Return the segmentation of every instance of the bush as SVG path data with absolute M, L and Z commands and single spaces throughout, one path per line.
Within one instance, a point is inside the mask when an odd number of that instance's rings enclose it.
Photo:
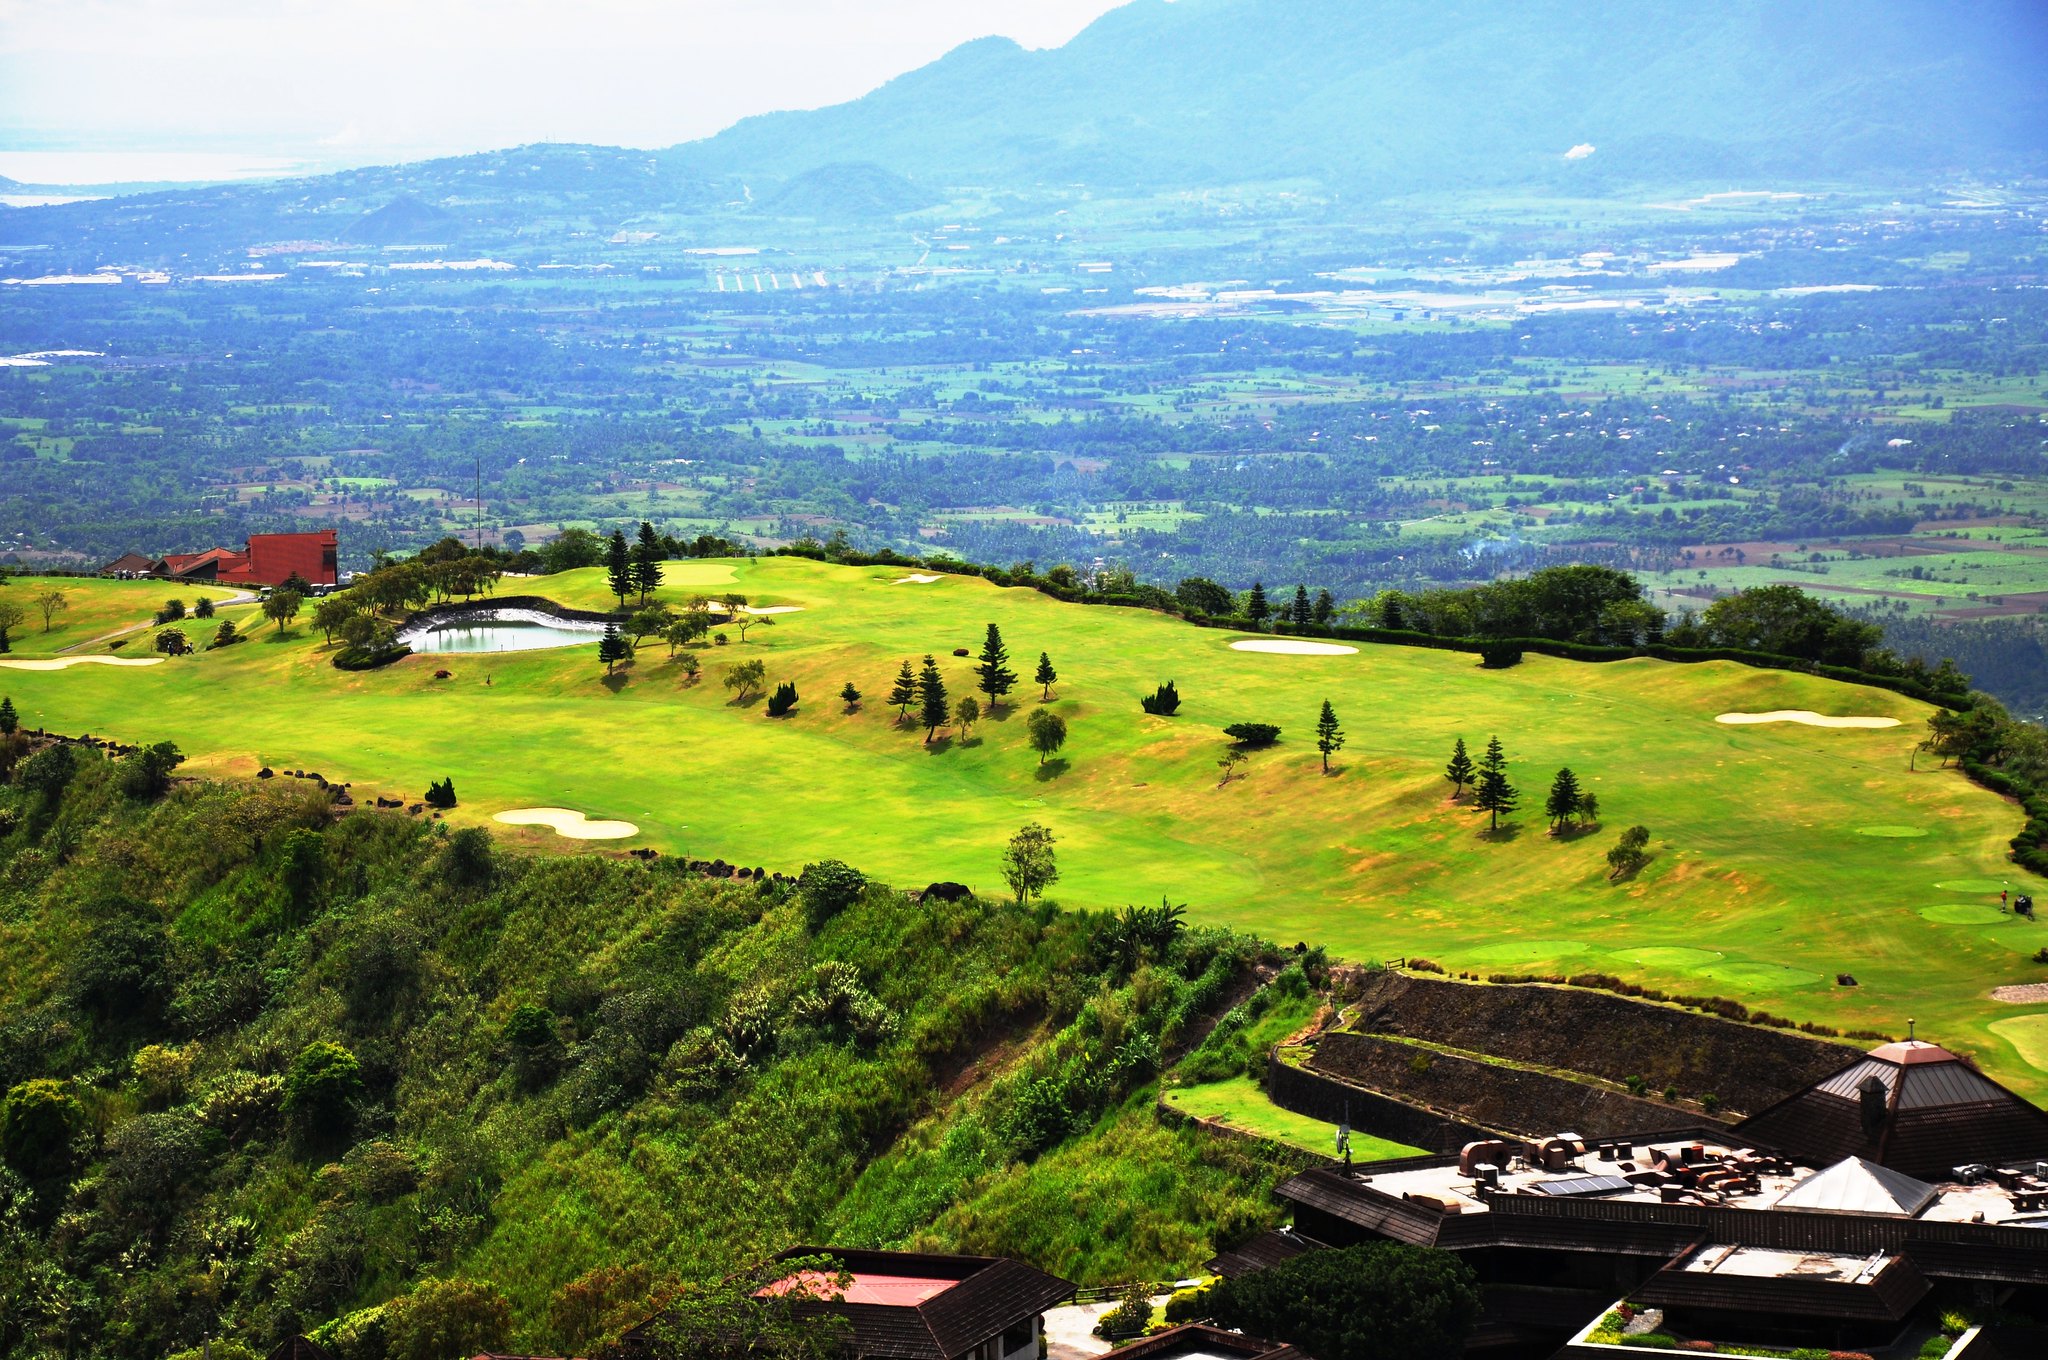
M 283 1082 L 282 1109 L 302 1130 L 343 1129 L 352 1121 L 353 1105 L 363 1092 L 359 1061 L 347 1047 L 329 1041 L 317 1041 L 306 1046 L 294 1060 Z
M 779 719 L 794 710 L 798 703 L 798 693 L 794 683 L 785 680 L 779 684 L 766 703 L 765 710 L 766 716 Z
M 1501 643 L 1487 643 L 1480 646 L 1481 664 L 1482 668 L 1493 669 L 1504 669 L 1520 665 L 1523 659 L 1523 648 L 1517 645 Z
M 440 809 L 451 809 L 458 805 L 451 777 L 438 781 L 431 781 L 423 799 L 428 806 Z
M 1310 1252 L 1251 1275 L 1225 1281 L 1214 1290 L 1214 1315 L 1219 1324 L 1300 1347 L 1320 1360 L 1433 1360 L 1458 1353 L 1479 1315 L 1480 1293 L 1471 1269 L 1451 1253 L 1384 1242 Z
M 1212 1305 L 1209 1287 L 1194 1287 L 1175 1292 L 1165 1305 L 1164 1318 L 1169 1325 L 1176 1325 L 1203 1320 L 1210 1316 Z
M 1281 729 L 1276 725 L 1268 723 L 1241 722 L 1229 725 L 1223 729 L 1226 735 L 1234 739 L 1238 744 L 1249 747 L 1265 747 L 1277 742 Z
M 12 1087 L 0 1103 L 0 1156 L 21 1175 L 32 1179 L 61 1174 L 71 1165 L 71 1142 L 83 1123 L 84 1114 L 81 1105 L 63 1082 L 39 1077 Z
M 223 648 L 243 640 L 233 620 L 222 620 L 208 646 L 208 650 Z
M 516 1048 L 531 1049 L 543 1047 L 553 1042 L 555 1037 L 555 1016 L 547 1007 L 532 1003 L 522 1003 L 511 1013 L 501 1031 L 501 1036 L 505 1042 Z
M 496 871 L 494 843 L 489 832 L 479 827 L 465 827 L 455 832 L 449 839 L 442 869 L 449 880 L 463 887 L 481 887 L 491 883 Z
M 155 1013 L 171 990 L 169 941 L 160 925 L 136 916 L 124 916 L 102 923 L 90 934 L 70 965 L 67 988 L 77 1005 L 110 1023 L 120 1023 Z
M 155 800 L 168 791 L 171 781 L 171 772 L 186 759 L 173 742 L 163 741 L 141 748 L 120 762 L 120 780 L 122 793 L 141 802 Z
M 385 666 L 412 654 L 408 645 L 394 644 L 386 647 L 352 646 L 345 647 L 334 654 L 332 661 L 334 667 L 346 671 L 357 672 L 371 670 Z
M 1126 1341 L 1143 1335 L 1150 1326 L 1153 1308 L 1143 1286 L 1133 1285 L 1123 1293 L 1117 1306 L 1104 1315 L 1093 1329 L 1096 1336 L 1115 1342 Z
M 1173 716 L 1180 705 L 1180 699 L 1175 682 L 1169 681 L 1158 687 L 1154 694 L 1141 698 L 1141 706 L 1146 713 L 1158 716 Z
M 826 860 L 805 866 L 799 877 L 797 887 L 807 922 L 814 932 L 835 916 L 856 902 L 867 887 L 867 878 L 857 870 L 837 860 Z
M 510 1302 L 489 1283 L 454 1279 L 423 1280 L 411 1293 L 385 1305 L 389 1360 L 443 1360 L 503 1349 L 510 1329 Z

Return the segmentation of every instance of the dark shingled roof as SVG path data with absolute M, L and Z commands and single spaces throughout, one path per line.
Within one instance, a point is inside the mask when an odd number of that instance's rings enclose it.
M 1738 1134 L 1821 1167 L 1855 1156 L 1919 1177 L 1943 1177 L 1953 1167 L 1969 1163 L 2002 1164 L 2048 1156 L 2048 1113 L 2019 1098 L 1936 1045 L 1908 1040 L 1881 1047 L 1736 1126 Z
M 1291 1228 L 1284 1228 L 1260 1234 L 1234 1248 L 1220 1253 L 1207 1263 L 1207 1268 L 1219 1276 L 1233 1278 L 1268 1268 L 1307 1251 L 1326 1245 Z

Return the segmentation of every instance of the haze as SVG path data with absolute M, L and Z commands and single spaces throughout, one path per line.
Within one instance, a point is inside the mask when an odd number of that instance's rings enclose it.
M 0 0 L 0 173 L 29 181 L 236 175 L 297 164 L 320 166 L 403 159 L 548 140 L 656 147 L 704 136 L 750 114 L 848 100 L 973 38 L 999 33 L 1032 48 L 1061 44 L 1114 4 L 1113 0 L 893 0 L 881 5 L 843 0 L 592 0 L 569 7 L 528 0 L 365 0 L 345 5 L 247 0 Z

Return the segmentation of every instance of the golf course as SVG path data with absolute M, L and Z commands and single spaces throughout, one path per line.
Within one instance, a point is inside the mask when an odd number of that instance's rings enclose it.
M 361 817 L 379 794 L 417 803 L 431 780 L 452 779 L 459 802 L 447 819 L 541 851 L 638 848 L 788 872 L 829 856 L 906 888 L 946 879 L 1000 893 L 1003 844 L 1027 821 L 1054 832 L 1060 877 L 1047 896 L 1072 909 L 1185 901 L 1192 916 L 1356 960 L 1425 957 L 1454 972 L 1608 972 L 1676 993 L 1725 996 L 1791 1019 L 1904 1034 L 1908 1017 L 2036 1099 L 2048 1096 L 2048 1008 L 1991 1001 L 1992 987 L 2048 979 L 2048 929 L 1999 911 L 1999 891 L 2036 886 L 2005 857 L 2019 809 L 1924 755 L 1909 769 L 1931 708 L 1888 691 L 1732 663 L 1574 662 L 1533 655 L 1509 670 L 1485 670 L 1466 653 L 1366 644 L 1319 654 L 1233 648 L 1252 638 L 1138 610 L 1076 605 L 971 578 L 771 558 L 664 562 L 663 602 L 736 592 L 773 619 L 695 649 L 696 680 L 653 638 L 609 678 L 593 644 L 523 652 L 409 657 L 378 671 L 344 672 L 305 615 L 282 632 L 251 604 L 222 607 L 248 640 L 206 651 L 216 620 L 182 622 L 197 651 L 150 666 L 22 668 L 22 662 L 109 654 L 102 634 L 148 618 L 176 588 L 157 582 L 14 579 L 18 599 L 53 584 L 75 601 L 50 634 L 18 628 L 0 677 L 25 726 L 134 742 L 175 741 L 190 759 L 179 773 L 248 778 L 265 766 L 349 782 Z M 975 657 L 992 622 L 1007 643 L 1017 688 L 964 736 L 948 724 L 933 739 L 885 701 L 901 663 L 935 656 L 954 700 L 975 693 Z M 1477 756 L 1497 734 L 1521 805 L 1496 834 L 1443 776 L 1456 737 Z M 613 606 L 602 569 L 503 581 L 500 591 L 588 610 Z M 1548 834 L 1543 795 L 1567 764 L 1599 799 L 1599 825 L 1563 837 Z M 1066 745 L 1043 764 L 1026 739 L 1026 715 L 1046 703 L 1031 678 L 1041 651 L 1058 671 L 1049 704 L 1068 724 Z M 1221 782 L 1227 724 L 1277 723 L 1282 735 Z M 1648 864 L 1612 882 L 1605 852 L 1636 824 L 1650 829 Z M 1324 775 L 1314 725 L 1327 698 L 1346 737 Z M 721 681 L 742 660 L 765 664 L 765 686 L 742 702 Z M 1183 700 L 1174 717 L 1145 714 L 1138 699 L 1173 680 Z M 763 698 L 787 681 L 801 697 L 787 717 L 766 717 Z M 151 657 L 149 628 L 113 654 Z M 849 681 L 864 697 L 854 712 L 838 696 Z

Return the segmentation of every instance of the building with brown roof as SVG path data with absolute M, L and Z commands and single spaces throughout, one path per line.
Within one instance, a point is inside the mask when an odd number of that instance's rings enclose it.
M 283 586 L 295 576 L 315 587 L 332 587 L 338 584 L 338 530 L 331 529 L 299 533 L 250 535 L 241 551 L 217 547 L 193 554 L 171 554 L 150 562 L 146 573 L 175 580 L 219 582 L 223 584 L 269 586 Z M 125 562 L 137 555 L 129 554 L 119 561 Z

